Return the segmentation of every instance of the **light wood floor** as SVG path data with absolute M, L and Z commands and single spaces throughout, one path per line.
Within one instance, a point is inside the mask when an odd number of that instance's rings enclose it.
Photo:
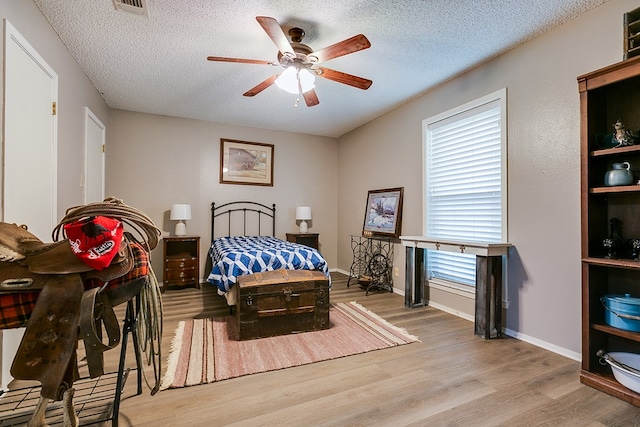
M 410 309 L 404 307 L 403 296 L 384 292 L 367 296 L 358 286 L 346 287 L 346 276 L 334 273 L 331 300 L 335 302 L 355 300 L 392 323 L 419 337 L 421 342 L 320 363 L 233 379 L 211 384 L 159 392 L 153 397 L 145 387 L 142 395 L 135 395 L 135 379 L 130 377 L 126 386 L 119 421 L 120 426 L 391 426 L 640 426 L 640 409 L 579 383 L 579 363 L 512 338 L 485 340 L 474 336 L 472 323 L 430 307 Z M 163 356 L 166 362 L 173 333 L 178 321 L 188 318 L 226 315 L 228 308 L 210 285 L 204 284 L 202 289 L 169 290 L 163 294 L 164 311 Z M 119 351 L 113 350 L 105 354 L 106 367 L 116 370 Z M 134 366 L 132 355 L 127 365 Z

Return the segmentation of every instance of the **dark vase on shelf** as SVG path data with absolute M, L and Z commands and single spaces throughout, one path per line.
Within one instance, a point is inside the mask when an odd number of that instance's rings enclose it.
M 635 238 L 637 239 L 630 239 L 629 241 L 629 245 L 631 248 L 631 253 L 632 259 L 636 261 L 640 261 L 640 239 Z
M 603 245 L 607 252 L 606 258 L 611 259 L 615 259 L 620 257 L 620 253 L 624 247 L 624 240 L 622 237 L 622 221 L 617 218 L 610 218 L 610 234 L 608 238 L 603 239 Z

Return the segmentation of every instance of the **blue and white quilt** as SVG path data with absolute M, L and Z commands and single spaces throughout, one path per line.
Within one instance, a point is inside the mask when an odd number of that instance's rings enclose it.
M 280 269 L 305 270 L 315 270 L 323 272 L 326 277 L 330 279 L 327 263 L 319 251 L 310 247 L 286 241 L 270 236 L 232 236 L 215 239 L 209 250 L 213 268 L 207 280 L 218 287 L 219 293 L 223 294 L 229 291 L 239 276 Z

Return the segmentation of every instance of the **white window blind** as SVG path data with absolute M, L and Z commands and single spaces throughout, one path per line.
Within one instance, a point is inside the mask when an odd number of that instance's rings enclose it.
M 425 187 L 426 237 L 433 238 L 493 243 L 502 241 L 503 219 L 503 166 L 502 103 L 497 99 L 427 123 L 426 129 L 425 172 Z M 437 278 L 475 286 L 475 256 L 441 251 L 427 251 L 428 279 Z

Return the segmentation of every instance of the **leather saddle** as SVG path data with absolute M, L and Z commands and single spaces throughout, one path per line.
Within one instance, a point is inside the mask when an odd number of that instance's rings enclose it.
M 96 288 L 85 291 L 84 280 L 97 279 L 105 283 L 125 275 L 133 268 L 134 260 L 127 239 L 123 238 L 118 251 L 108 267 L 99 271 L 88 266 L 74 254 L 68 240 L 51 243 L 44 243 L 24 227 L 0 221 L 0 293 L 40 292 L 26 326 L 26 330 L 11 368 L 11 373 L 15 378 L 27 380 L 39 380 L 42 385 L 42 396 L 55 400 L 61 400 L 64 393 L 78 377 L 76 354 L 78 335 L 78 328 L 85 343 L 89 373 L 92 378 L 103 374 L 103 352 L 118 345 L 120 341 L 120 329 L 108 294 Z M 103 343 L 102 336 L 103 327 L 107 334 L 107 344 Z M 119 295 L 119 300 L 127 299 Z
M 24 227 L 0 221 L 0 262 L 8 262 L 27 267 L 30 272 L 39 275 L 82 274 L 84 279 L 95 278 L 106 282 L 127 273 L 131 269 L 133 262 L 126 239 L 121 242 L 118 252 L 107 269 L 99 271 L 93 269 L 80 260 L 73 252 L 69 240 L 50 243 L 44 243 Z M 38 283 L 20 284 L 13 283 L 13 287 L 23 290 L 29 290 L 38 289 Z M 12 285 L 1 282 L 0 287 L 8 288 Z

